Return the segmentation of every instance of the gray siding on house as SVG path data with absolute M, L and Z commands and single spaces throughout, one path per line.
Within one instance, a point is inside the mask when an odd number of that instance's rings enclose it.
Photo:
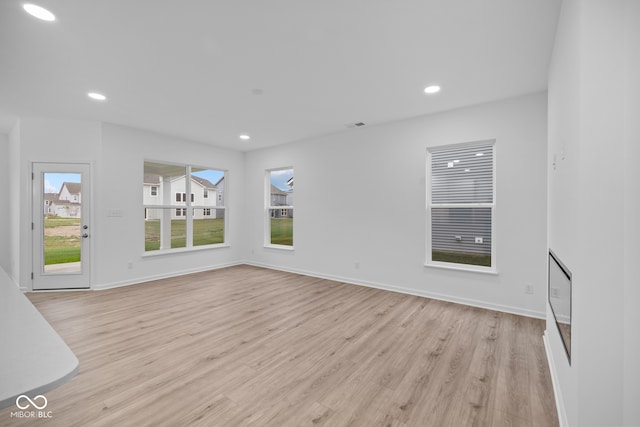
M 286 214 L 282 216 L 282 209 L 271 209 L 271 217 L 274 218 L 293 218 L 293 209 L 286 209 Z
M 214 186 L 215 191 L 213 191 L 213 196 L 210 192 L 209 197 L 215 197 L 216 199 L 216 206 L 225 206 L 225 201 L 224 197 L 225 191 L 225 177 L 223 176 Z M 212 217 L 217 218 L 225 218 L 225 209 L 216 209 L 215 215 Z
M 270 215 L 273 218 L 293 218 L 293 209 L 286 209 L 285 215 L 282 214 L 282 209 L 275 209 L 275 207 L 280 206 L 289 206 L 292 201 L 293 194 L 292 190 L 288 192 L 283 191 L 271 184 L 270 199 L 270 206 L 272 207 Z
M 432 250 L 450 251 L 485 254 L 491 254 L 491 208 L 480 207 L 482 208 L 432 208 L 431 212 L 432 220 Z M 483 237 L 483 243 L 479 244 L 475 243 L 475 237 Z M 462 240 L 457 240 L 455 236 L 460 236 Z

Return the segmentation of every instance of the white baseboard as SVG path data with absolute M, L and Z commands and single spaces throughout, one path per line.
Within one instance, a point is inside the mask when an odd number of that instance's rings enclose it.
M 8 283 L 11 285 L 15 286 L 17 288 L 23 293 L 27 292 L 27 288 L 23 286 L 20 285 L 18 281 L 16 281 L 14 277 L 10 275 L 1 267 L 0 268 L 0 281 Z
M 552 353 L 551 352 L 546 329 L 542 337 L 546 352 L 548 364 L 552 381 L 557 412 L 560 427 L 569 427 L 568 419 L 564 405 L 562 395 L 559 386 L 559 381 Z
M 229 263 L 219 264 L 191 269 L 176 271 L 168 273 L 150 276 L 141 277 L 129 279 L 122 281 L 99 284 L 92 286 L 91 290 L 103 290 L 126 286 L 138 284 L 163 279 L 201 272 L 219 269 L 244 264 L 243 262 L 233 262 Z
M 478 300 L 463 298 L 431 292 L 381 283 L 330 275 L 302 270 L 288 268 L 250 261 L 245 261 L 244 264 L 265 268 L 331 280 L 356 285 L 423 297 L 450 302 L 481 308 L 529 317 L 541 319 L 546 319 L 546 313 L 514 307 L 501 305 Z
M 515 307 L 496 304 L 484 301 L 447 295 L 382 283 L 326 274 L 299 269 L 285 268 L 279 266 L 245 260 L 226 263 L 185 270 L 176 271 L 168 273 L 129 279 L 121 281 L 92 285 L 91 290 L 102 290 L 131 285 L 205 271 L 229 267 L 243 264 L 320 278 L 356 285 L 423 297 L 455 303 L 534 318 L 545 319 L 547 313 Z

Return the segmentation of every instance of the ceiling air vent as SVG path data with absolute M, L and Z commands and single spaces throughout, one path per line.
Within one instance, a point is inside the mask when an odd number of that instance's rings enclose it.
M 365 123 L 361 122 L 356 122 L 358 123 L 347 124 L 346 126 L 347 128 L 351 128 L 360 127 L 365 125 Z

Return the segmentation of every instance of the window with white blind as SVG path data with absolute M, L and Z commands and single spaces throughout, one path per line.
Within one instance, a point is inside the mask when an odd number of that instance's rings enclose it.
M 494 215 L 495 207 L 495 140 L 434 147 L 427 149 L 427 254 L 426 265 L 451 267 L 496 272 Z

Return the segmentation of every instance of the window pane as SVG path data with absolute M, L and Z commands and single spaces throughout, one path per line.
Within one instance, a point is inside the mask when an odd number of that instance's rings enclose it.
M 186 246 L 186 220 L 182 214 L 186 213 L 184 209 L 162 208 L 144 208 L 145 218 L 145 251 L 153 251 L 162 249 L 181 248 Z
M 270 171 L 269 175 L 270 187 L 270 206 L 293 206 L 293 169 L 286 169 L 284 170 Z
M 196 206 L 224 206 L 224 196 L 225 172 L 220 170 L 192 167 L 192 174 L 191 191 L 192 189 L 191 200 L 192 204 Z
M 438 261 L 491 267 L 491 226 L 492 208 L 431 208 L 432 247 L 432 261 Z
M 144 167 L 143 204 L 148 205 L 184 205 L 182 195 L 185 191 L 185 181 L 186 167 L 177 165 L 166 164 L 144 161 Z M 157 196 L 151 196 L 151 187 L 157 187 Z
M 276 245 L 280 245 L 293 246 L 293 209 L 270 209 L 270 243 Z
M 221 208 L 224 204 L 224 171 L 190 166 L 191 175 L 187 177 L 188 166 L 167 164 L 145 161 L 144 166 L 145 250 L 148 251 L 187 247 L 186 229 L 192 230 L 193 246 L 224 243 L 224 225 L 225 209 Z M 154 207 L 154 205 L 164 205 L 165 207 Z M 190 192 L 186 191 L 190 186 Z
M 78 273 L 82 272 L 81 256 L 82 236 L 83 232 L 81 228 L 82 206 L 82 175 L 77 173 L 64 173 L 46 172 L 43 176 L 44 221 L 43 238 L 43 255 L 44 263 L 42 272 L 47 273 Z
M 293 169 L 284 169 L 280 170 L 273 170 L 268 172 L 269 204 L 268 214 L 269 234 L 269 244 L 276 245 L 293 246 L 293 220 L 294 212 L 292 208 L 276 208 L 280 206 L 293 206 L 294 180 L 294 173 Z
M 493 203 L 493 144 L 480 144 L 471 146 L 455 147 L 432 151 L 431 161 L 432 197 L 431 202 L 435 204 L 456 203 Z
M 224 243 L 224 209 L 197 208 L 194 209 L 193 230 L 193 245 L 198 246 Z

